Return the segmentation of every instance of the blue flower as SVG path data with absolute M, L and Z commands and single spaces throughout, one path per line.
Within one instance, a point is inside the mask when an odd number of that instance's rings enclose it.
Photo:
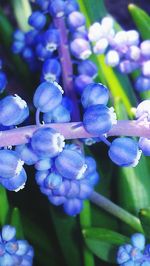
M 36 170 L 41 171 L 49 170 L 51 168 L 52 164 L 52 160 L 49 158 L 43 158 L 45 159 L 41 159 L 36 162 L 35 167 Z
M 81 38 L 77 38 L 73 40 L 70 44 L 70 48 L 72 55 L 78 59 L 80 59 L 84 60 L 88 58 L 91 55 L 92 51 L 91 53 L 91 48 L 89 42 L 86 40 Z
M 28 243 L 26 240 L 17 240 L 16 237 L 16 229 L 13 227 L 9 225 L 6 225 L 2 227 L 0 245 L 0 265 L 5 266 L 12 266 L 16 265 L 20 266 L 23 265 L 32 266 L 33 261 L 33 257 L 34 253 L 33 249 Z
M 44 14 L 42 12 L 38 11 L 34 11 L 31 15 L 28 20 L 29 25 L 30 25 L 36 29 L 39 30 L 43 29 L 44 25 L 45 27 L 46 22 L 46 18 Z
M 103 84 L 99 83 L 94 83 L 87 85 L 84 89 L 82 94 L 81 101 L 84 108 L 87 108 L 91 106 L 92 105 L 102 104 L 107 105 L 109 97 L 109 92 L 107 88 Z
M 56 169 L 58 172 L 59 173 L 68 179 L 79 179 L 83 178 L 86 167 L 87 167 L 85 163 L 84 156 L 75 151 L 68 149 L 64 149 L 61 153 L 55 160 L 55 163 Z
M 139 120 L 143 120 L 147 119 L 145 120 L 150 121 L 150 100 L 148 99 L 143 101 L 137 106 L 136 113 L 136 118 L 141 119 Z
M 5 150 L 0 150 L 0 176 L 3 178 L 8 178 L 13 177 L 19 174 L 20 174 L 21 171 L 23 167 L 24 162 L 20 159 L 18 155 L 15 151 L 4 149 Z
M 79 76 L 75 77 L 74 82 L 75 89 L 79 95 L 82 94 L 83 91 L 85 87 L 89 84 L 93 83 L 93 81 L 92 77 L 88 76 L 84 74 L 80 74 L 82 75 L 77 75 Z
M 65 2 L 62 0 L 52 0 L 49 5 L 49 11 L 52 16 L 57 17 L 58 17 L 58 18 L 63 16 L 65 12 Z
M 77 11 L 74 11 L 70 13 L 67 18 L 67 23 L 71 30 L 73 30 L 77 29 L 77 28 L 85 25 L 85 17 L 81 12 Z
M 145 156 L 150 156 L 150 139 L 142 137 L 139 139 L 139 147 L 141 151 L 142 149 L 142 151 Z
M 37 88 L 35 92 L 33 100 L 35 107 L 40 109 L 40 111 L 45 113 L 53 110 L 54 109 L 61 103 L 62 99 L 62 90 L 60 86 L 55 82 L 42 82 Z
M 47 59 L 46 61 L 45 59 L 42 69 L 42 74 L 44 78 L 44 80 L 51 82 L 51 81 L 53 82 L 54 81 L 58 81 L 60 77 L 61 71 L 61 66 L 58 60 L 56 59 Z
M 136 80 L 135 84 L 135 88 L 138 92 L 142 92 L 145 91 L 150 90 L 150 78 L 145 77 L 143 76 L 139 76 Z
M 30 143 L 26 144 L 24 144 L 16 146 L 15 150 L 20 158 L 26 163 L 24 164 L 31 165 L 32 165 L 36 163 L 39 159 L 35 152 L 33 150 Z
M 115 163 L 120 166 L 126 167 L 130 166 L 135 167 L 138 163 L 141 155 L 141 151 L 138 148 L 138 143 L 134 140 L 130 138 L 126 137 L 121 137 L 123 138 L 116 138 L 111 144 L 108 153 L 111 160 Z
M 79 6 L 76 0 L 67 0 L 65 3 L 65 14 L 68 15 L 74 11 L 79 10 Z
M 85 60 L 81 62 L 78 64 L 78 68 L 77 66 L 78 72 L 79 74 L 83 74 L 91 77 L 94 79 L 97 75 L 98 69 L 95 63 L 90 60 Z
M 98 105 L 93 105 L 87 108 L 83 116 L 83 124 L 85 128 L 89 133 L 99 135 L 107 133 L 116 122 L 116 115 L 114 112 L 114 111 L 113 107 L 109 108 L 103 104 L 96 104 Z
M 83 201 L 76 198 L 74 199 L 70 199 L 65 202 L 63 206 L 65 213 L 66 213 L 71 216 L 74 216 L 80 213 L 83 208 Z
M 59 133 L 55 130 L 50 128 L 43 128 L 41 127 L 33 133 L 33 135 L 31 139 L 31 145 L 33 150 L 39 157 L 44 158 L 42 157 L 47 157 L 51 158 L 57 156 L 63 149 L 65 144 L 64 141 L 64 137 Z
M 50 51 L 52 52 L 56 50 L 58 46 L 60 41 L 59 36 L 59 34 L 57 30 L 55 29 L 51 29 L 47 30 L 45 33 L 44 31 L 43 40 L 43 45 L 45 46 L 46 50 Z
M 26 102 L 23 100 L 17 95 L 13 96 L 7 96 L 1 100 L 0 101 L 0 114 L 1 112 L 0 119 L 0 123 L 5 126 L 19 125 L 20 124 L 29 116 L 29 110 Z

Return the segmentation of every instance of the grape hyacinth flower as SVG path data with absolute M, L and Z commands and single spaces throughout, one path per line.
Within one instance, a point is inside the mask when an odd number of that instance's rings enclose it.
M 93 81 L 93 79 L 91 77 L 84 74 L 83 74 L 76 76 L 74 80 L 74 83 L 75 89 L 79 95 L 81 95 L 84 89 L 87 85 L 92 83 Z
M 55 17 L 59 18 L 63 16 L 65 12 L 65 2 L 62 0 L 52 0 L 51 2 L 50 0 L 49 6 L 48 8 L 51 15 Z
M 32 246 L 30 246 L 26 240 L 17 240 L 16 237 L 16 229 L 10 225 L 4 225 L 2 228 L 1 232 L 0 249 L 0 264 L 1 266 L 8 265 L 13 265 L 11 266 L 18 265 L 18 266 L 25 265 L 32 266 L 34 253 Z
M 62 99 L 62 94 L 63 92 L 61 86 L 59 85 L 55 82 L 42 82 L 37 88 L 35 92 L 33 100 L 35 107 L 39 109 L 41 112 L 45 113 L 53 110 L 61 103 Z
M 83 116 L 83 124 L 85 128 L 89 133 L 94 134 L 98 136 L 103 135 L 101 134 L 106 134 L 117 121 L 116 119 L 116 115 L 113 107 L 109 108 L 103 104 L 98 104 L 96 105 L 92 105 L 86 109 L 86 110 Z
M 45 81 L 51 82 L 55 81 L 59 81 L 60 76 L 61 72 L 61 67 L 59 61 L 55 59 L 47 59 L 46 61 L 45 59 L 42 69 L 42 75 Z
M 145 246 L 145 237 L 143 234 L 139 233 L 136 233 L 131 236 L 130 243 L 120 246 L 117 253 L 117 263 L 118 265 L 127 266 L 133 265 L 142 266 L 148 266 L 150 265 L 150 261 L 149 244 Z
M 109 97 L 109 92 L 107 88 L 103 84 L 99 83 L 92 83 L 88 85 L 87 85 L 83 91 L 81 99 L 82 104 L 84 108 L 87 108 L 93 105 L 95 105 L 102 104 L 107 105 Z
M 89 198 L 93 190 L 99 179 L 99 176 L 96 170 L 96 164 L 93 158 L 89 157 L 84 157 L 82 152 L 77 145 L 73 144 L 71 145 L 66 145 L 65 149 L 55 158 L 48 162 L 48 157 L 43 159 L 38 164 L 37 162 L 35 166 L 38 171 L 36 173 L 36 181 L 39 186 L 42 193 L 48 196 L 49 201 L 53 204 L 57 206 L 62 205 L 65 212 L 69 215 L 73 216 L 78 214 L 82 210 L 83 206 L 83 200 Z
M 77 67 L 78 69 L 78 73 L 84 75 L 86 75 L 94 79 L 97 75 L 98 68 L 97 68 L 96 64 L 95 64 L 90 60 L 86 59 L 88 60 L 81 61 L 78 65 Z
M 0 112 L 1 114 L 0 119 L 0 123 L 5 126 L 9 126 L 18 125 L 22 123 L 29 115 L 29 110 L 26 102 L 23 100 L 17 95 L 13 96 L 7 96 L 1 100 L 0 101 Z
M 33 135 L 31 139 L 31 145 L 33 150 L 40 158 L 47 157 L 53 158 L 54 157 L 58 155 L 63 149 L 65 144 L 64 142 L 64 138 L 60 133 L 53 129 L 49 128 L 39 128 Z
M 84 60 L 88 58 L 91 54 L 92 53 L 91 50 L 89 42 L 87 40 L 79 38 L 77 38 L 73 40 L 70 44 L 70 50 L 73 56 L 77 58 L 78 59 Z
M 137 107 L 136 110 L 136 118 L 139 120 L 143 120 L 150 121 L 150 101 L 149 99 L 147 100 L 142 101 Z
M 41 12 L 40 11 L 36 11 L 34 12 L 33 12 L 29 18 L 28 23 L 29 21 L 29 25 L 30 25 L 36 29 L 39 30 L 43 29 L 43 27 L 44 27 L 46 23 L 46 19 L 45 15 Z
M 138 148 L 138 143 L 130 138 L 125 137 L 123 138 L 117 138 L 111 143 L 108 154 L 109 154 L 110 159 L 115 163 L 120 166 L 124 166 L 125 167 L 130 166 L 135 167 L 138 163 L 141 155 L 141 151 Z
M 85 163 L 84 158 L 82 155 L 75 151 L 67 149 L 66 149 L 56 158 L 55 163 L 55 165 L 58 172 L 64 176 L 65 178 L 72 179 L 81 179 L 84 175 L 84 173 L 87 167 Z

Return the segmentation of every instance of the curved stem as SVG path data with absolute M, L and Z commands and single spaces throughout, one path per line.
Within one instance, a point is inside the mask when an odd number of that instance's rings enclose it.
M 143 229 L 141 225 L 140 220 L 135 216 L 131 214 L 117 205 L 115 204 L 105 197 L 101 195 L 96 192 L 93 192 L 90 198 L 91 202 L 95 203 L 96 205 L 113 215 L 121 220 L 130 226 L 137 231 L 143 233 Z
M 137 124 L 137 122 L 133 120 L 132 121 L 120 120 L 112 128 L 107 134 L 107 136 L 130 136 L 145 137 L 150 138 L 150 122 L 143 122 L 139 124 Z M 31 138 L 33 133 L 39 128 L 37 125 L 34 125 L 30 126 L 22 127 L 4 131 L 0 131 L 0 147 L 11 146 L 23 144 L 29 142 L 29 138 Z M 91 138 L 98 137 L 98 135 L 90 134 L 86 131 L 84 127 L 82 122 L 72 122 L 68 123 L 54 123 L 42 125 L 40 126 L 45 127 L 53 128 L 63 135 L 66 139 L 74 139 Z

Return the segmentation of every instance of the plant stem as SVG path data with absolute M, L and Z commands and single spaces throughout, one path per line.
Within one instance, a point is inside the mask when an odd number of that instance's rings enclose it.
M 115 204 L 105 197 L 101 195 L 96 192 L 93 192 L 90 198 L 91 202 L 95 203 L 96 205 L 113 215 L 121 220 L 132 227 L 134 229 L 139 232 L 142 232 L 143 234 L 143 229 L 141 225 L 140 220 L 135 216 L 131 214 L 122 208 Z
M 89 201 L 84 201 L 84 207 L 81 213 L 80 214 L 80 224 L 83 231 L 84 229 L 92 226 L 91 212 L 91 208 L 90 203 Z M 84 264 L 86 266 L 93 266 L 95 265 L 94 258 L 94 257 L 91 251 L 85 246 L 82 248 L 84 248 L 83 252 Z
M 72 121 L 78 121 L 80 120 L 80 116 L 76 94 L 73 87 L 73 68 L 71 59 L 69 51 L 68 38 L 67 30 L 66 27 L 64 19 L 64 17 L 60 17 L 58 18 L 54 18 L 54 24 L 57 29 L 58 29 L 60 38 L 60 44 L 58 49 L 59 57 L 61 62 L 62 70 L 63 84 L 63 88 L 66 94 L 71 100 L 73 104 L 72 119 Z
M 130 121 L 124 120 L 119 120 L 116 125 L 113 126 L 111 130 L 107 133 L 107 136 L 130 136 L 145 137 L 150 138 L 150 122 L 142 122 L 138 123 L 134 120 Z M 32 125 L 30 126 L 22 127 L 4 131 L 0 131 L 0 147 L 19 145 L 21 144 L 28 143 L 33 134 L 39 127 L 36 125 Z M 82 122 L 71 122 L 69 123 L 53 123 L 49 124 L 41 125 L 41 127 L 47 127 L 52 128 L 56 130 L 60 133 L 67 139 L 69 140 L 74 139 L 91 138 L 98 137 L 98 135 L 90 134 L 86 131 L 84 127 Z

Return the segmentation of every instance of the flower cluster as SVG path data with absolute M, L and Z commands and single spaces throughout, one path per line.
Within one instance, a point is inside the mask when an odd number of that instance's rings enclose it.
M 26 240 L 17 240 L 16 237 L 16 229 L 13 227 L 9 225 L 6 225 L 2 227 L 2 228 L 0 236 L 0 265 L 4 266 L 5 265 L 15 266 L 14 265 L 22 266 L 26 265 L 27 266 L 32 266 L 33 261 L 33 257 L 34 253 L 32 246 L 30 246 Z
M 36 174 L 36 180 L 39 185 L 42 192 L 47 195 L 50 201 L 55 205 L 63 205 L 65 212 L 70 215 L 75 215 L 80 212 L 83 206 L 83 200 L 88 198 L 93 190 L 94 185 L 98 182 L 98 175 L 96 171 L 96 162 L 90 157 L 85 157 L 83 153 L 78 145 L 72 144 L 65 144 L 63 135 L 51 128 L 41 127 L 35 131 L 28 144 L 24 144 L 16 147 L 16 151 L 21 160 L 30 165 L 34 164 L 37 171 Z M 34 104 L 38 111 L 43 113 L 43 119 L 45 123 L 55 121 L 56 123 L 62 121 L 63 114 L 66 118 L 66 116 L 63 110 L 60 110 L 60 116 L 57 115 L 55 120 L 50 118 L 54 117 L 54 112 L 60 108 L 62 101 L 62 88 L 55 82 L 44 82 L 39 85 L 34 94 Z M 40 123 L 39 118 L 37 123 Z
M 98 181 L 98 176 L 94 159 L 90 157 L 85 156 L 81 148 L 76 144 L 65 144 L 65 138 L 59 131 L 50 127 L 50 123 L 64 123 L 70 121 L 70 109 L 62 105 L 63 99 L 62 95 L 63 91 L 60 85 L 55 82 L 43 82 L 37 88 L 34 94 L 33 102 L 37 109 L 36 116 L 36 121 L 38 128 L 29 139 L 28 143 L 16 146 L 15 150 L 4 149 L 0 150 L 0 168 L 1 172 L 0 183 L 9 190 L 17 191 L 24 187 L 27 177 L 23 166 L 24 162 L 28 165 L 34 165 L 37 171 L 36 176 L 36 180 L 40 187 L 41 192 L 46 194 L 51 202 L 56 205 L 63 205 L 65 212 L 70 215 L 75 215 L 81 211 L 83 200 L 89 198 L 92 192 L 94 187 Z M 81 102 L 84 110 L 83 115 L 83 126 L 87 132 L 94 136 L 95 141 L 103 141 L 109 146 L 108 154 L 111 160 L 119 166 L 136 166 L 139 160 L 141 153 L 138 147 L 138 143 L 133 139 L 126 137 L 117 138 L 110 143 L 106 138 L 113 125 L 117 122 L 115 113 L 113 107 L 107 107 L 109 96 L 109 91 L 105 86 L 99 83 L 92 83 L 85 87 L 81 96 Z M 29 113 L 26 103 L 19 96 L 7 96 L 0 101 L 1 119 L 2 126 L 13 127 L 23 122 Z M 143 119 L 149 121 L 149 100 L 143 102 L 138 106 L 136 111 L 137 123 L 141 123 Z M 150 139 L 140 138 L 139 145 L 145 155 L 149 155 L 149 147 L 147 143 Z M 43 113 L 43 126 L 40 122 L 40 113 Z
M 83 204 L 83 200 L 89 198 L 93 190 L 99 179 L 96 169 L 96 164 L 94 158 L 84 155 L 82 143 L 89 145 L 101 140 L 108 145 L 108 155 L 113 162 L 120 166 L 136 166 L 140 158 L 141 149 L 145 155 L 150 155 L 150 140 L 145 138 L 140 138 L 139 143 L 131 138 L 127 137 L 119 137 L 110 142 L 107 139 L 108 132 L 117 124 L 117 120 L 114 108 L 107 106 L 110 94 L 106 86 L 100 83 L 96 83 L 93 81 L 97 74 L 97 68 L 95 64 L 87 58 L 91 55 L 91 51 L 90 41 L 95 43 L 93 50 L 97 53 L 104 53 L 109 44 L 113 46 L 114 51 L 109 51 L 106 56 L 107 62 L 111 65 L 109 61 L 114 59 L 113 55 L 109 56 L 110 52 L 115 52 L 118 56 L 118 64 L 122 64 L 125 60 L 126 52 L 130 50 L 135 46 L 139 44 L 139 37 L 137 31 L 121 32 L 115 33 L 113 29 L 113 22 L 111 18 L 103 18 L 101 25 L 98 22 L 91 26 L 88 33 L 85 24 L 85 18 L 79 10 L 78 4 L 74 0 L 68 1 L 56 0 L 58 1 L 40 1 L 36 0 L 36 4 L 40 8 L 32 13 L 27 22 L 34 28 L 25 34 L 18 29 L 14 34 L 14 42 L 12 48 L 15 53 L 20 53 L 26 60 L 32 69 L 38 69 L 41 73 L 41 83 L 36 89 L 33 99 L 33 103 L 36 109 L 36 123 L 37 127 L 35 131 L 27 136 L 26 143 L 16 146 L 14 150 L 4 149 L 0 150 L 0 168 L 1 172 L 0 183 L 9 190 L 16 191 L 24 187 L 27 177 L 22 164 L 34 165 L 36 172 L 36 180 L 40 188 L 41 192 L 48 196 L 49 201 L 55 205 L 62 205 L 66 213 L 70 215 L 76 215 L 82 210 Z M 0 101 L 0 125 L 9 129 L 21 124 L 29 115 L 29 110 L 26 102 L 16 95 L 14 96 L 7 96 Z M 71 95 L 77 92 L 80 97 L 80 100 L 83 117 L 82 124 L 86 132 L 93 136 L 89 139 L 83 138 L 81 142 L 65 143 L 65 138 L 59 130 L 59 122 L 65 129 L 65 124 L 71 121 L 73 112 L 76 113 L 78 108 L 77 98 Z M 142 103 L 138 106 L 136 111 L 137 123 L 150 120 L 149 100 Z M 63 88 L 56 82 L 61 81 L 61 73 L 64 85 L 65 95 L 63 98 Z M 50 123 L 56 123 L 55 129 L 50 127 Z M 79 116 L 75 114 L 77 121 L 81 120 Z M 66 25 L 69 30 L 68 36 L 66 33 Z M 49 24 L 49 15 L 53 20 Z M 126 36 L 127 44 L 123 38 L 124 34 Z M 71 61 L 70 53 L 73 57 L 73 61 Z M 42 116 L 42 123 L 39 121 Z M 70 87 L 70 79 L 72 83 Z
M 58 49 L 60 46 L 60 33 L 54 22 L 54 21 L 62 17 L 69 32 L 68 36 L 68 40 L 63 40 L 65 41 L 66 49 L 69 49 L 72 55 L 76 59 L 72 61 L 75 76 L 70 77 L 74 79 L 74 85 L 77 92 L 80 95 L 86 85 L 92 83 L 97 74 L 97 67 L 91 60 L 87 59 L 92 53 L 89 40 L 88 39 L 88 32 L 85 25 L 85 18 L 83 14 L 79 11 L 79 7 L 76 1 L 72 0 L 66 1 L 59 0 L 55 1 L 44 1 L 44 3 L 37 1 L 35 2 L 41 10 L 34 11 L 30 17 L 28 22 L 34 28 L 26 33 L 19 30 L 15 31 L 13 36 L 14 40 L 12 47 L 12 51 L 17 54 L 20 54 L 29 65 L 31 70 L 40 70 L 41 74 L 41 81 L 55 81 L 59 82 L 62 72 L 61 60 L 66 60 L 63 54 L 58 54 Z M 46 23 L 51 15 L 53 20 L 51 24 Z
M 106 17 L 102 19 L 101 23 L 97 22 L 90 26 L 88 34 L 89 39 L 93 45 L 93 52 L 96 54 L 105 54 L 105 63 L 112 67 L 116 67 L 123 73 L 127 74 L 131 73 L 137 69 L 141 71 L 141 75 L 137 79 L 135 83 L 135 87 L 138 92 L 146 91 L 150 89 L 150 73 L 149 69 L 150 63 L 150 40 L 145 40 L 140 43 L 140 38 L 139 34 L 136 30 L 132 30 L 126 31 L 122 30 L 115 32 L 113 19 L 110 17 Z
M 131 236 L 131 240 L 130 243 L 120 246 L 117 255 L 117 263 L 122 266 L 130 266 L 134 265 L 141 266 L 149 266 L 150 264 L 150 246 L 148 243 L 145 247 L 145 237 L 144 235 L 139 233 L 136 233 Z

